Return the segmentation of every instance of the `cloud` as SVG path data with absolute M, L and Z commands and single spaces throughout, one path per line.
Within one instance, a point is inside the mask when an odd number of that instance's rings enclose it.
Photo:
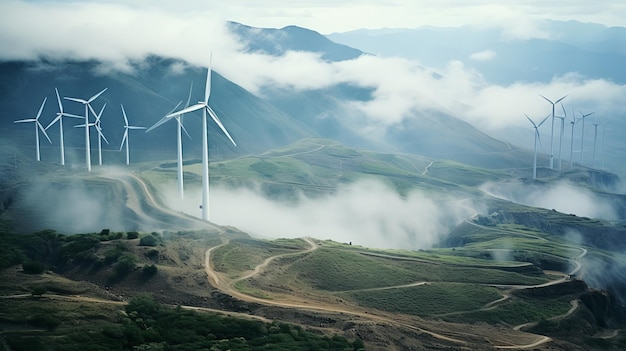
M 234 226 L 253 235 L 270 238 L 310 236 L 321 239 L 330 239 L 341 242 L 349 242 L 370 247 L 411 249 L 430 248 L 449 232 L 450 228 L 476 213 L 476 207 L 474 203 L 453 199 L 434 199 L 416 190 L 403 197 L 379 181 L 360 181 L 340 188 L 335 193 L 317 197 L 299 196 L 295 202 L 273 200 L 262 195 L 260 189 L 240 188 L 234 189 L 217 187 L 211 189 L 211 220 L 221 225 Z M 170 186 L 169 190 L 161 189 L 171 207 L 199 216 L 199 211 L 197 205 L 200 201 L 200 190 L 187 190 L 185 202 L 180 201 L 174 187 Z
M 488 49 L 490 50 L 486 50 L 479 52 L 474 53 L 469 56 L 470 60 L 481 61 L 489 61 L 493 60 L 496 56 L 497 55 L 495 51 Z
M 569 214 L 574 214 L 578 216 L 614 220 L 619 218 L 617 212 L 610 201 L 601 198 L 589 190 L 581 188 L 567 182 L 560 182 L 555 184 L 538 186 L 516 183 L 499 184 L 489 183 L 482 186 L 483 190 L 494 195 L 499 198 L 530 206 L 548 209 L 554 209 L 562 213 Z

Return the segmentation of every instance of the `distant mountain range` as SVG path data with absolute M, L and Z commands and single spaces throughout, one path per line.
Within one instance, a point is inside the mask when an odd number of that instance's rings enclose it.
M 266 87 L 260 98 L 213 71 L 211 104 L 239 145 L 235 149 L 217 129 L 210 129 L 210 152 L 212 158 L 226 158 L 238 155 L 262 152 L 307 137 L 318 137 L 337 140 L 348 145 L 382 151 L 404 152 L 454 160 L 476 166 L 495 168 L 530 167 L 532 157 L 528 151 L 487 135 L 460 119 L 440 111 L 419 112 L 414 118 L 390 127 L 376 139 L 356 131 L 346 121 L 340 102 L 347 100 L 364 101 L 371 99 L 371 89 L 345 83 L 322 89 L 297 91 Z M 49 98 L 41 118 L 44 125 L 51 121 L 58 109 L 54 90 L 57 86 L 63 96 L 87 98 L 108 86 L 107 92 L 94 104 L 96 109 L 107 103 L 101 125 L 112 145 L 106 146 L 108 156 L 118 150 L 123 132 L 123 121 L 120 104 L 124 105 L 132 124 L 149 127 L 181 101 L 186 100 L 190 85 L 193 80 L 192 103 L 199 100 L 203 91 L 205 68 L 193 67 L 175 74 L 171 68 L 179 62 L 173 59 L 152 56 L 136 66 L 134 75 L 121 72 L 102 73 L 99 61 L 81 62 L 72 61 L 0 62 L 0 102 L 2 109 L 0 135 L 15 142 L 25 152 L 34 154 L 33 129 L 25 125 L 13 125 L 12 120 L 34 116 L 44 96 Z M 258 29 L 232 22 L 227 25 L 245 43 L 248 51 L 280 56 L 287 50 L 318 52 L 321 58 L 328 61 L 349 60 L 365 54 L 361 51 L 332 41 L 316 32 L 293 26 L 277 29 Z M 131 135 L 131 160 L 175 159 L 175 128 L 173 123 L 161 127 L 148 134 L 139 131 Z M 200 136 L 197 132 L 200 125 L 198 115 L 185 116 L 185 124 L 194 140 L 185 140 L 185 158 L 199 158 Z M 66 135 L 70 162 L 80 165 L 84 157 L 80 151 L 84 146 L 84 133 L 67 130 Z M 58 128 L 48 129 L 54 144 L 42 141 L 44 161 L 58 162 Z M 65 110 L 82 116 L 82 107 L 70 101 L 64 101 Z M 372 36 L 373 31 L 329 36 L 338 39 Z M 426 36 L 430 33 L 452 34 L 449 30 L 425 29 L 408 35 Z M 458 48 L 457 52 L 472 52 L 480 44 L 468 42 L 467 48 Z M 444 45 L 446 41 L 430 37 L 432 46 L 437 40 Z M 451 47 L 439 53 L 452 55 Z M 383 37 L 401 34 L 380 32 Z M 622 53 L 614 50 L 611 54 L 621 58 Z M 119 162 L 122 156 L 110 156 Z
M 423 27 L 412 29 L 385 29 L 373 30 L 365 29 L 342 33 L 334 33 L 327 36 L 331 40 L 348 45 L 376 55 L 405 57 L 417 59 L 426 66 L 437 68 L 453 60 L 462 61 L 466 67 L 477 69 L 489 82 L 497 84 L 510 84 L 518 81 L 537 82 L 548 82 L 555 76 L 559 76 L 571 72 L 577 72 L 589 78 L 607 79 L 626 85 L 626 70 L 620 69 L 626 61 L 626 27 L 606 27 L 602 25 L 572 21 L 564 22 L 547 20 L 540 23 L 538 30 L 545 34 L 545 39 L 525 39 L 513 38 L 502 29 L 493 27 L 467 26 L 450 28 L 432 27 Z M 473 54 L 487 51 L 493 52 L 494 58 L 480 60 L 471 58 Z

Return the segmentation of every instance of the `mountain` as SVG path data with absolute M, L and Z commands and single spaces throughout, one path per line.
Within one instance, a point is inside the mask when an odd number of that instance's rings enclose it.
M 576 72 L 592 79 L 607 79 L 622 84 L 626 83 L 626 71 L 619 69 L 626 58 L 626 27 L 606 27 L 601 25 L 571 21 L 567 22 L 545 21 L 539 24 L 539 29 L 546 38 L 513 38 L 506 32 L 498 28 L 478 26 L 446 27 L 423 27 L 412 29 L 387 29 L 373 30 L 365 29 L 342 33 L 333 33 L 326 36 L 331 40 L 358 48 L 366 52 L 383 56 L 398 56 L 416 59 L 426 66 L 436 68 L 452 60 L 458 60 L 468 67 L 476 69 L 491 83 L 508 85 L 518 81 L 547 82 L 553 78 L 571 72 Z M 496 57 L 488 60 L 474 60 L 471 55 L 491 50 Z
M 258 97 L 213 71 L 211 104 L 237 142 L 235 149 L 216 128 L 210 128 L 210 152 L 213 157 L 221 158 L 264 151 L 306 137 L 330 138 L 352 145 L 382 150 L 417 153 L 435 157 L 444 157 L 471 164 L 496 167 L 509 167 L 518 162 L 528 165 L 531 157 L 525 157 L 523 161 L 510 159 L 513 148 L 478 131 L 470 125 L 454 117 L 435 111 L 412 116 L 416 121 L 394 126 L 377 137 L 363 134 L 355 123 L 359 116 L 347 117 L 343 105 L 351 101 L 367 101 L 371 99 L 372 89 L 346 83 L 323 89 L 296 91 L 266 86 Z M 116 151 L 123 133 L 123 121 L 119 105 L 123 104 L 132 124 L 149 127 L 182 100 L 186 100 L 189 84 L 193 81 L 192 101 L 198 101 L 203 88 L 205 68 L 193 67 L 180 72 L 172 68 L 182 63 L 174 59 L 151 56 L 140 62 L 133 63 L 133 72 L 110 71 L 101 62 L 49 61 L 0 63 L 0 102 L 3 112 L 0 122 L 2 137 L 13 140 L 24 149 L 32 148 L 32 127 L 13 125 L 12 120 L 33 116 L 43 97 L 49 97 L 41 120 L 46 125 L 58 110 L 53 88 L 58 87 L 62 96 L 87 98 L 106 87 L 107 91 L 94 103 L 96 111 L 106 102 L 107 107 L 102 118 L 102 127 L 111 145 L 105 146 L 105 157 L 122 163 L 122 155 Z M 316 32 L 293 26 L 277 29 L 261 29 L 230 22 L 229 28 L 245 42 L 248 50 L 277 56 L 288 50 L 316 52 L 326 61 L 348 60 L 363 55 L 361 51 L 333 42 Z M 174 124 L 170 123 L 147 134 L 140 132 L 131 134 L 131 160 L 175 158 Z M 185 157 L 199 158 L 199 136 L 194 131 L 200 128 L 200 118 L 188 115 L 184 120 L 193 140 L 185 140 Z M 79 163 L 83 157 L 84 133 L 66 130 L 69 163 Z M 48 129 L 54 144 L 42 141 L 42 158 L 56 163 L 58 150 L 58 128 Z M 64 100 L 65 111 L 83 116 L 82 105 Z M 525 153 L 514 149 L 517 156 Z

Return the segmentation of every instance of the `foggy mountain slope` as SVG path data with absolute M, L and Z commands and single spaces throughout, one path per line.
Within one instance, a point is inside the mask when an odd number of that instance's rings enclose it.
M 405 122 L 371 132 L 364 127 L 362 113 L 348 106 L 356 104 L 365 104 L 372 100 L 373 88 L 348 83 L 338 84 L 323 88 L 292 90 L 268 85 L 263 87 L 257 97 L 214 71 L 211 104 L 239 146 L 234 148 L 211 123 L 209 135 L 211 157 L 222 158 L 264 151 L 306 137 L 331 138 L 350 145 L 380 150 L 417 153 L 433 157 L 446 157 L 461 162 L 488 167 L 508 167 L 512 165 L 510 147 L 476 130 L 470 125 L 444 113 L 423 114 L 428 123 Z M 150 56 L 139 62 L 131 62 L 132 72 L 120 71 L 96 61 L 84 62 L 71 61 L 7 62 L 0 63 L 0 101 L 3 111 L 0 121 L 2 135 L 14 140 L 22 147 L 32 147 L 32 130 L 25 126 L 13 125 L 12 120 L 33 115 L 44 96 L 49 97 L 41 119 L 46 126 L 58 110 L 53 87 L 58 87 L 62 96 L 87 98 L 106 87 L 107 91 L 93 104 L 96 110 L 107 103 L 102 119 L 102 127 L 111 144 L 104 147 L 109 152 L 117 151 L 124 129 L 119 104 L 123 103 L 131 124 L 149 127 L 175 106 L 178 101 L 187 99 L 189 84 L 193 81 L 192 103 L 202 99 L 205 68 L 193 67 L 180 60 Z M 231 23 L 230 27 L 239 34 L 251 50 L 276 55 L 289 50 L 307 50 L 321 55 L 330 62 L 353 59 L 363 52 L 330 41 L 318 33 L 301 28 L 259 29 Z M 141 132 L 132 133 L 131 158 L 137 160 L 175 158 L 175 124 L 170 122 L 147 135 Z M 199 158 L 200 138 L 196 131 L 200 128 L 200 112 L 194 112 L 184 119 L 193 140 L 184 140 L 185 158 Z M 68 126 L 80 122 L 66 119 L 66 145 L 75 151 L 68 156 L 72 164 L 80 164 L 83 157 L 80 151 L 84 144 L 84 133 Z M 65 111 L 79 115 L 84 115 L 82 105 L 64 100 Z M 45 148 L 58 148 L 58 127 L 48 130 L 55 144 L 42 143 Z M 44 151 L 45 160 L 58 159 L 53 152 Z M 530 164 L 530 156 L 519 162 L 525 167 Z M 406 116 L 411 119 L 420 117 Z

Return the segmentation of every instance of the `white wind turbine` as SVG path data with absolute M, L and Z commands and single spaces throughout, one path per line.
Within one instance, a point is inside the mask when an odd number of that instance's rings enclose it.
M 184 199 L 184 191 L 183 170 L 182 135 L 183 130 L 191 140 L 191 138 L 189 134 L 183 125 L 183 114 L 174 117 L 177 122 L 177 177 L 179 193 L 181 199 Z M 166 117 L 175 111 L 182 102 L 181 101 L 164 117 L 152 126 L 146 130 L 146 134 L 147 133 L 168 121 L 172 119 L 172 117 Z M 191 96 L 193 84 L 192 82 L 190 89 L 187 102 L 185 108 L 189 107 Z
M 555 109 L 555 105 L 565 98 L 567 97 L 567 95 L 562 97 L 554 102 L 553 102 L 542 95 L 540 95 L 540 96 L 552 105 L 552 112 L 551 131 L 550 152 L 550 169 L 554 169 L 554 149 L 553 145 L 554 129 Z
M 222 123 L 208 103 L 211 90 L 211 59 L 207 72 L 204 101 L 201 101 L 194 105 L 166 116 L 170 118 L 201 109 L 203 111 L 202 128 L 202 206 L 202 219 L 209 221 L 209 172 L 208 147 L 207 112 L 213 120 L 232 143 L 236 146 L 236 144 Z
M 587 114 L 583 114 L 580 110 L 579 112 L 581 115 L 582 124 L 581 143 L 581 149 L 580 147 L 581 158 L 580 163 L 582 166 L 584 158 L 584 154 L 583 150 L 584 142 L 585 118 L 593 114 L 594 112 L 589 113 Z
M 560 171 L 562 170 L 562 145 L 564 134 L 564 121 L 566 117 L 567 116 L 556 116 L 554 117 L 560 119 L 561 123 L 560 124 L 560 136 L 559 140 L 558 161 L 558 165 L 557 170 Z M 564 108 L 563 111 L 565 111 Z
M 104 140 L 109 146 L 109 143 L 102 131 L 101 124 L 101 117 L 104 110 L 106 106 L 106 102 L 101 109 L 99 114 L 96 117 L 95 121 L 93 125 L 98 133 L 98 149 L 99 161 L 99 165 L 102 165 L 102 140 Z
M 57 114 L 55 119 L 48 124 L 45 129 L 49 129 L 51 126 L 57 122 L 59 123 L 60 137 L 60 147 L 61 161 L 61 165 L 65 165 L 64 141 L 63 117 L 84 118 L 81 116 L 75 115 L 64 112 L 62 103 L 57 87 L 55 90 L 59 107 L 59 111 Z
M 593 144 L 592 163 L 592 168 L 596 169 L 595 168 L 596 150 L 596 145 L 598 128 L 597 117 L 596 118 L 594 124 L 593 122 L 594 130 L 594 139 Z
M 40 161 L 40 148 L 39 135 L 39 131 L 41 131 L 51 144 L 52 143 L 45 130 L 39 121 L 39 118 L 41 114 L 45 104 L 47 100 L 47 97 L 45 97 L 37 114 L 35 118 L 26 119 L 18 120 L 14 121 L 14 123 L 24 123 L 33 122 L 35 123 L 36 149 L 36 157 L 37 161 Z
M 574 111 L 572 111 L 572 119 L 570 120 L 571 130 L 570 151 L 570 160 L 569 158 L 570 170 L 574 169 L 573 168 L 573 151 L 574 137 L 574 133 L 575 125 L 577 122 Z M 565 109 L 563 105 L 561 104 L 565 117 L 567 118 L 566 110 Z
M 91 172 L 91 154 L 90 145 L 89 128 L 90 126 L 88 116 L 90 110 L 94 116 L 97 116 L 96 112 L 95 112 L 90 104 L 109 88 L 104 89 L 87 100 L 76 98 L 64 97 L 64 99 L 81 103 L 85 106 L 85 114 L 84 118 L 85 118 L 83 126 L 84 126 L 85 130 L 86 154 L 86 163 L 88 172 Z
M 129 125 L 128 119 L 125 111 L 123 105 L 120 106 L 122 110 L 125 123 L 125 127 L 124 125 L 125 130 L 121 144 L 120 148 L 120 152 L 124 146 L 125 143 L 126 145 L 126 164 L 129 165 L 129 130 L 134 129 L 132 130 L 146 129 L 146 127 L 134 126 Z
M 534 137 L 534 150 L 533 171 L 533 179 L 537 178 L 536 174 L 537 160 L 537 144 L 538 140 L 540 143 L 540 135 L 538 129 L 550 116 L 550 115 L 546 116 L 539 124 L 536 124 L 529 116 L 525 114 L 526 118 L 530 121 L 533 126 L 535 130 Z

